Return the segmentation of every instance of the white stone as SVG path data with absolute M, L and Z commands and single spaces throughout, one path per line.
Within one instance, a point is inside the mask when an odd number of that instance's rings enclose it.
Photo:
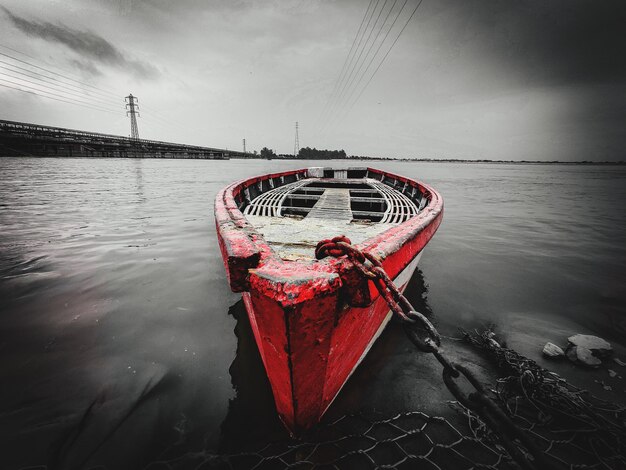
M 600 359 L 593 355 L 592 351 L 586 348 L 579 346 L 575 346 L 576 357 L 577 361 L 587 366 L 597 368 L 603 363 Z
M 491 331 L 486 334 L 489 343 L 492 347 L 496 348 L 496 349 L 501 347 L 501 345 L 494 339 L 496 336 L 497 335 L 493 332 Z
M 544 356 L 552 358 L 564 356 L 564 351 L 558 346 L 550 342 L 547 342 L 542 351 Z
M 610 343 L 603 339 L 596 336 L 590 335 L 586 335 L 579 334 L 568 337 L 568 341 L 574 345 L 592 351 L 597 355 L 602 357 L 608 354 L 612 351 L 612 347 Z

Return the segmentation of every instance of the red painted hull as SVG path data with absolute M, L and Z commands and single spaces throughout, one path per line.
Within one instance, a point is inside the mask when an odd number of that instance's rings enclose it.
M 344 259 L 327 258 L 319 261 L 285 261 L 275 256 L 269 246 L 247 221 L 239 209 L 243 205 L 242 191 L 254 185 L 263 185 L 263 181 L 306 177 L 306 169 L 237 182 L 224 189 L 217 197 L 215 210 L 218 236 L 231 288 L 244 293 L 244 299 L 256 340 L 273 392 L 278 412 L 290 432 L 296 433 L 317 423 L 378 335 L 390 317 L 388 306 L 371 283 L 360 281 L 350 263 Z M 429 201 L 418 215 L 358 245 L 359 249 L 379 257 L 387 273 L 403 289 L 413 273 L 423 249 L 440 224 L 443 212 L 443 203 L 438 193 L 427 185 L 369 168 L 367 173 L 380 178 L 392 178 L 403 185 L 403 190 L 419 190 Z M 328 233 L 329 238 L 340 234 Z

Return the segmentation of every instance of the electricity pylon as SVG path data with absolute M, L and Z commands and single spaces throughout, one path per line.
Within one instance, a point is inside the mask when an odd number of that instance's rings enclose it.
M 139 135 L 137 123 L 136 116 L 139 116 L 139 111 L 138 98 L 133 96 L 131 93 L 129 96 L 125 97 L 127 112 L 127 116 L 130 116 L 131 122 L 131 139 L 135 140 L 139 140 Z

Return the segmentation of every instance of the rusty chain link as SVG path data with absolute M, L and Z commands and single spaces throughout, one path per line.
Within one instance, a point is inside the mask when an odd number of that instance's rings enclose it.
M 443 382 L 451 393 L 462 405 L 478 414 L 484 421 L 499 437 L 510 456 L 525 470 L 555 468 L 547 462 L 542 451 L 519 429 L 489 395 L 475 375 L 466 367 L 455 362 L 446 355 L 441 345 L 441 337 L 434 325 L 422 314 L 416 311 L 409 301 L 400 291 L 386 273 L 379 258 L 371 254 L 363 252 L 352 245 L 350 239 L 343 235 L 319 241 L 315 250 L 316 259 L 322 259 L 328 256 L 339 258 L 345 255 L 363 276 L 373 282 L 380 294 L 397 317 L 401 319 L 408 338 L 420 351 L 432 354 L 442 366 Z M 468 394 L 464 393 L 457 380 L 463 376 L 475 391 Z M 532 461 L 512 443 L 516 438 L 532 457 Z

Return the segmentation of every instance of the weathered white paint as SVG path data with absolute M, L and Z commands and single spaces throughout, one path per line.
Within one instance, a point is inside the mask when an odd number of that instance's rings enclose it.
M 324 167 L 311 167 L 307 169 L 307 176 L 311 178 L 323 178 L 324 174 Z

